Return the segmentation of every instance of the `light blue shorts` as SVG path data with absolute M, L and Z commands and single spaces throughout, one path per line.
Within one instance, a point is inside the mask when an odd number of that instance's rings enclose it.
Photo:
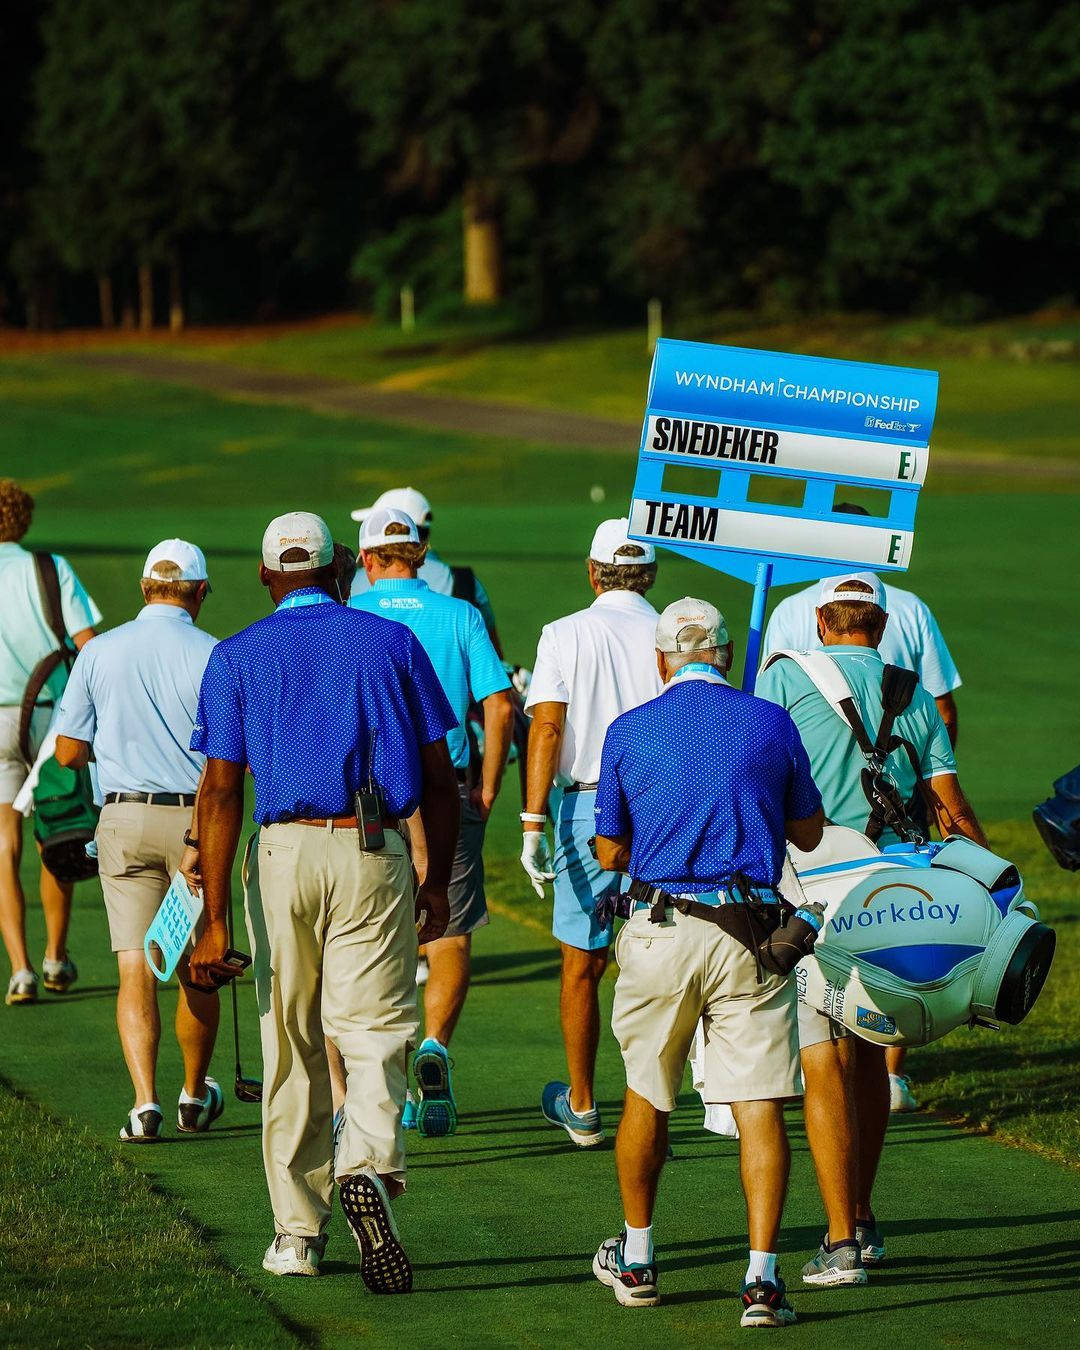
M 583 950 L 597 950 L 610 946 L 613 935 L 613 920 L 599 921 L 596 911 L 598 906 L 610 905 L 627 883 L 620 874 L 602 870 L 592 855 L 587 842 L 595 835 L 595 790 L 564 794 L 561 789 L 554 789 L 549 803 L 555 824 L 553 935 L 562 943 Z

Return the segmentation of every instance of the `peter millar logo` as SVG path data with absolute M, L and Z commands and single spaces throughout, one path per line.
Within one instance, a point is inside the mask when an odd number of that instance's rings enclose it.
M 949 926 L 955 925 L 960 916 L 961 908 L 959 904 L 940 903 L 925 889 L 907 882 L 891 882 L 870 892 L 864 901 L 862 911 L 855 915 L 839 914 L 829 921 L 834 933 L 851 932 L 855 927 L 868 928 L 889 923 L 896 925 L 929 921 L 940 922 L 947 917 Z M 912 903 L 907 896 L 881 904 L 874 912 L 868 910 L 871 901 L 887 892 L 914 892 L 919 898 Z

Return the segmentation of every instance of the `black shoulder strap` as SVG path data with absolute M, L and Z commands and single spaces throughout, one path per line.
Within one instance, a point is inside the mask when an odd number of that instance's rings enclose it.
M 892 731 L 895 720 L 910 706 L 918 680 L 918 673 L 896 665 L 887 664 L 884 668 L 882 680 L 883 717 L 877 733 L 874 749 L 883 759 L 891 750 Z
M 475 573 L 471 567 L 465 566 L 452 566 L 452 597 L 465 600 L 477 608 L 477 586 Z
M 65 645 L 67 635 L 62 606 L 58 573 L 54 557 L 49 552 L 35 552 L 33 556 L 36 568 L 44 615 L 49 626 L 57 640 L 58 647 L 62 649 Z

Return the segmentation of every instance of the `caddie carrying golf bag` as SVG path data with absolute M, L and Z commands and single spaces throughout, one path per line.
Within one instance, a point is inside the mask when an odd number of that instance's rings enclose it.
M 86 846 L 94 837 L 98 818 L 89 771 L 64 768 L 52 756 L 41 765 L 34 792 L 34 832 L 45 868 L 62 883 L 89 879 L 97 874 L 97 860 L 87 856 Z M 43 657 L 31 673 L 22 702 L 19 733 L 20 752 L 28 767 L 32 764 L 31 721 L 40 696 L 48 681 L 60 667 L 68 674 L 76 656 L 67 641 L 57 570 L 51 553 L 34 553 L 44 616 L 57 641 L 57 648 Z
M 1055 947 L 1055 932 L 1038 920 L 1038 910 L 1025 898 L 1021 879 L 1014 865 L 967 839 L 953 836 L 941 844 L 896 844 L 879 851 L 869 838 L 852 829 L 827 825 L 820 847 L 808 854 L 790 851 L 805 897 L 825 906 L 825 921 L 814 950 L 796 969 L 800 999 L 865 1039 L 884 1045 L 921 1045 L 937 1040 L 960 1025 L 1019 1024 L 1034 1005 L 1049 971 Z

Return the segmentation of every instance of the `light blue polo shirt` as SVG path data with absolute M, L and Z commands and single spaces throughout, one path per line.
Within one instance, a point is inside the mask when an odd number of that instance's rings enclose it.
M 93 744 L 101 792 L 194 793 L 204 764 L 204 756 L 189 749 L 203 675 L 216 639 L 195 626 L 186 610 L 168 603 L 147 604 L 134 620 L 91 639 L 79 653 L 61 700 L 56 726 L 58 733 Z
M 380 578 L 368 591 L 351 597 L 348 605 L 408 625 L 428 655 L 460 725 L 447 733 L 448 746 L 455 768 L 467 768 L 470 756 L 465 723 L 470 701 L 480 702 L 491 694 L 510 688 L 509 678 L 491 642 L 480 611 L 468 602 L 435 592 L 420 578 Z
M 453 596 L 453 569 L 439 557 L 430 545 L 418 573 L 418 578 L 426 583 L 433 592 L 447 596 Z M 474 573 L 476 605 L 482 616 L 488 633 L 495 632 L 495 618 L 489 595 L 479 578 Z M 370 593 L 371 587 L 361 564 L 351 585 L 351 597 L 356 599 Z
M 851 731 L 816 688 L 806 673 L 793 660 L 781 659 L 769 667 L 757 680 L 756 694 L 790 711 L 810 760 L 813 778 L 821 793 L 825 815 L 830 822 L 865 832 L 870 808 L 861 785 L 861 774 L 867 763 Z M 955 757 L 942 719 L 932 696 L 919 684 L 908 708 L 894 721 L 894 734 L 913 744 L 923 778 L 956 773 Z M 835 645 L 825 649 L 842 671 L 853 693 L 870 739 L 874 740 L 883 715 L 881 685 L 884 663 L 879 651 L 861 646 Z M 907 753 L 901 748 L 890 754 L 886 768 L 904 800 L 910 800 L 916 789 L 916 777 Z M 898 837 L 886 828 L 879 839 L 880 846 L 898 842 Z
M 15 542 L 0 542 L 0 706 L 20 706 L 31 673 L 41 659 L 56 649 L 57 643 L 43 610 L 37 571 L 32 553 Z M 63 618 L 69 636 L 101 623 L 101 613 L 64 557 L 53 555 L 57 568 Z M 63 687 L 65 672 L 61 667 L 50 678 L 38 701 L 41 706 L 53 702 Z

